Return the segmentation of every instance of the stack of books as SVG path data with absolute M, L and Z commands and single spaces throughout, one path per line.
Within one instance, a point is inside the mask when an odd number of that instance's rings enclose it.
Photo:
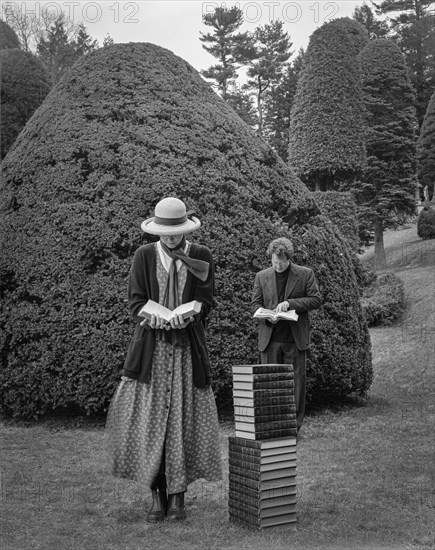
M 296 441 L 297 429 L 294 393 L 293 365 L 270 364 L 268 365 L 242 365 L 233 367 L 233 390 L 235 425 L 235 436 L 229 437 L 229 511 L 231 520 L 252 527 L 261 529 L 270 527 L 285 529 L 296 528 Z

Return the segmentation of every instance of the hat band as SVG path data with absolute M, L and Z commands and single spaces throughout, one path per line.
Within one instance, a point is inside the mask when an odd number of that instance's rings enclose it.
M 154 217 L 154 223 L 160 225 L 172 226 L 173 225 L 179 225 L 184 223 L 188 220 L 187 215 L 186 215 L 176 218 L 166 218 L 155 216 Z

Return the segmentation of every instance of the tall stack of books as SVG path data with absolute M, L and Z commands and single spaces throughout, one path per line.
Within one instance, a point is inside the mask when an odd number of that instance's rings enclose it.
M 241 365 L 233 367 L 233 392 L 235 423 L 235 436 L 229 437 L 229 511 L 231 520 L 251 527 L 291 529 L 296 527 L 296 442 L 297 430 L 294 388 L 293 366 L 286 364 L 269 364 L 267 365 Z

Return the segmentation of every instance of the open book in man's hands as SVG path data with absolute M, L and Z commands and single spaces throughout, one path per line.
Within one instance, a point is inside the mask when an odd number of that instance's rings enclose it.
M 179 306 L 172 311 L 169 309 L 152 300 L 149 300 L 141 309 L 138 314 L 141 317 L 150 320 L 152 314 L 156 315 L 157 313 L 167 324 L 174 316 L 181 314 L 184 320 L 187 319 L 200 312 L 202 304 L 195 300 Z
M 271 321 L 285 320 L 292 321 L 298 321 L 298 316 L 294 310 L 289 310 L 285 312 L 284 311 L 278 312 L 274 312 L 276 311 L 260 307 L 256 311 L 253 316 L 254 318 L 263 319 Z

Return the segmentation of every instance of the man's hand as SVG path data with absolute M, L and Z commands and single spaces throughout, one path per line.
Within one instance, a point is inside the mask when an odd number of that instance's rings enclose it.
M 287 312 L 289 307 L 289 303 L 287 301 L 283 301 L 275 308 L 275 312 L 277 313 L 282 312 Z

